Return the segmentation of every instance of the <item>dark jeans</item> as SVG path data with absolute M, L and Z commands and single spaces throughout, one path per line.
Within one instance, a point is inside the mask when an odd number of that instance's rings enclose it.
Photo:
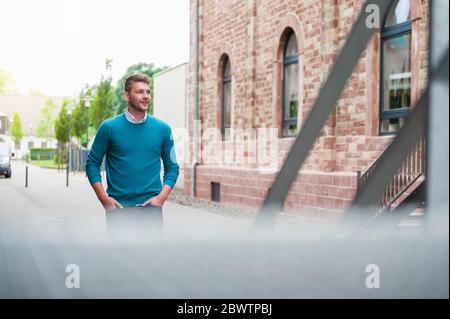
M 108 232 L 112 238 L 124 240 L 140 240 L 145 241 L 159 235 L 161 235 L 163 226 L 163 212 L 161 207 L 150 204 L 149 205 L 136 207 L 134 206 L 124 207 L 124 209 L 114 209 L 106 211 L 106 217 Z

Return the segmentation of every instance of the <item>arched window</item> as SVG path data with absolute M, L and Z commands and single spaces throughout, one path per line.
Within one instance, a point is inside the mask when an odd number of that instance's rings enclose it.
M 282 103 L 282 133 L 283 137 L 295 136 L 297 133 L 297 121 L 299 106 L 298 96 L 299 72 L 299 60 L 297 40 L 294 32 L 291 32 L 288 36 L 283 57 L 283 69 L 282 92 L 283 96 Z
M 380 135 L 393 134 L 399 131 L 410 111 L 411 97 L 411 35 L 412 25 L 410 19 L 410 0 L 397 0 L 392 6 L 384 22 L 381 32 L 381 59 L 380 110 Z
M 221 125 L 222 139 L 226 140 L 230 140 L 231 116 L 231 76 L 230 63 L 228 57 L 225 58 L 223 65 L 222 88 L 222 99 L 221 104 L 222 102 L 221 111 Z

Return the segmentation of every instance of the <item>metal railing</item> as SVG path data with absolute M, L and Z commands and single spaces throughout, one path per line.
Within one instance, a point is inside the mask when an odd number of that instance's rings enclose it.
M 72 147 L 71 152 L 71 171 L 74 172 L 85 172 L 85 167 L 88 150 L 84 148 Z
M 392 178 L 388 185 L 386 187 L 384 192 L 379 196 L 375 210 L 375 215 L 392 206 L 404 193 L 413 184 L 421 177 L 425 177 L 426 154 L 426 145 L 425 138 L 421 137 L 406 158 Z M 364 188 L 367 182 L 373 174 L 382 157 L 382 153 L 362 175 L 360 171 L 358 171 L 357 192 Z
M 71 172 L 85 172 L 86 170 L 86 166 L 85 168 L 87 158 L 89 151 L 90 150 L 83 147 L 76 146 L 72 146 L 71 153 Z M 105 170 L 105 163 L 106 157 L 104 157 L 101 165 L 100 170 L 103 171 Z

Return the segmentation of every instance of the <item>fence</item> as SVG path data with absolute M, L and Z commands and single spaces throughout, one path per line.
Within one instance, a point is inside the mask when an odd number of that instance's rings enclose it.
M 412 184 L 421 176 L 424 176 L 425 172 L 426 150 L 425 138 L 422 136 L 400 166 L 398 170 L 394 175 L 390 183 L 386 186 L 385 190 L 378 199 L 376 212 L 379 212 L 388 207 Z M 365 187 L 366 183 L 372 175 L 381 159 L 381 155 L 361 176 L 358 171 L 358 184 L 357 186 L 358 192 Z
M 86 160 L 88 154 L 88 150 L 85 148 L 80 148 L 76 147 L 75 149 L 72 145 L 71 154 L 71 171 L 74 172 L 85 172 L 85 168 Z
M 86 148 L 72 145 L 71 152 L 71 171 L 74 172 L 85 172 L 85 169 L 86 161 L 89 150 Z M 103 160 L 102 163 L 101 167 L 101 171 L 105 170 L 105 160 Z

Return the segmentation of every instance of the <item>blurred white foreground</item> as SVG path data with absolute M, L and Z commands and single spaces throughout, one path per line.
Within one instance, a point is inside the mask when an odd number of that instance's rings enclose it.
M 343 233 L 340 228 L 312 226 L 284 220 L 271 229 L 253 230 L 251 221 L 240 221 L 212 215 L 207 218 L 192 213 L 174 225 L 166 216 L 166 226 L 163 235 L 117 240 L 108 239 L 105 223 L 91 220 L 49 219 L 35 219 L 32 213 L 2 218 L 0 228 L 0 298 L 449 298 L 449 255 L 448 234 L 434 233 L 423 226 L 416 229 L 400 229 L 395 233 Z M 67 281 L 74 282 L 74 275 L 78 276 L 79 288 L 67 288 Z M 375 274 L 371 265 L 377 265 L 379 273 Z M 77 274 L 72 269 L 68 265 L 77 265 Z M 369 287 L 378 282 L 379 288 Z

